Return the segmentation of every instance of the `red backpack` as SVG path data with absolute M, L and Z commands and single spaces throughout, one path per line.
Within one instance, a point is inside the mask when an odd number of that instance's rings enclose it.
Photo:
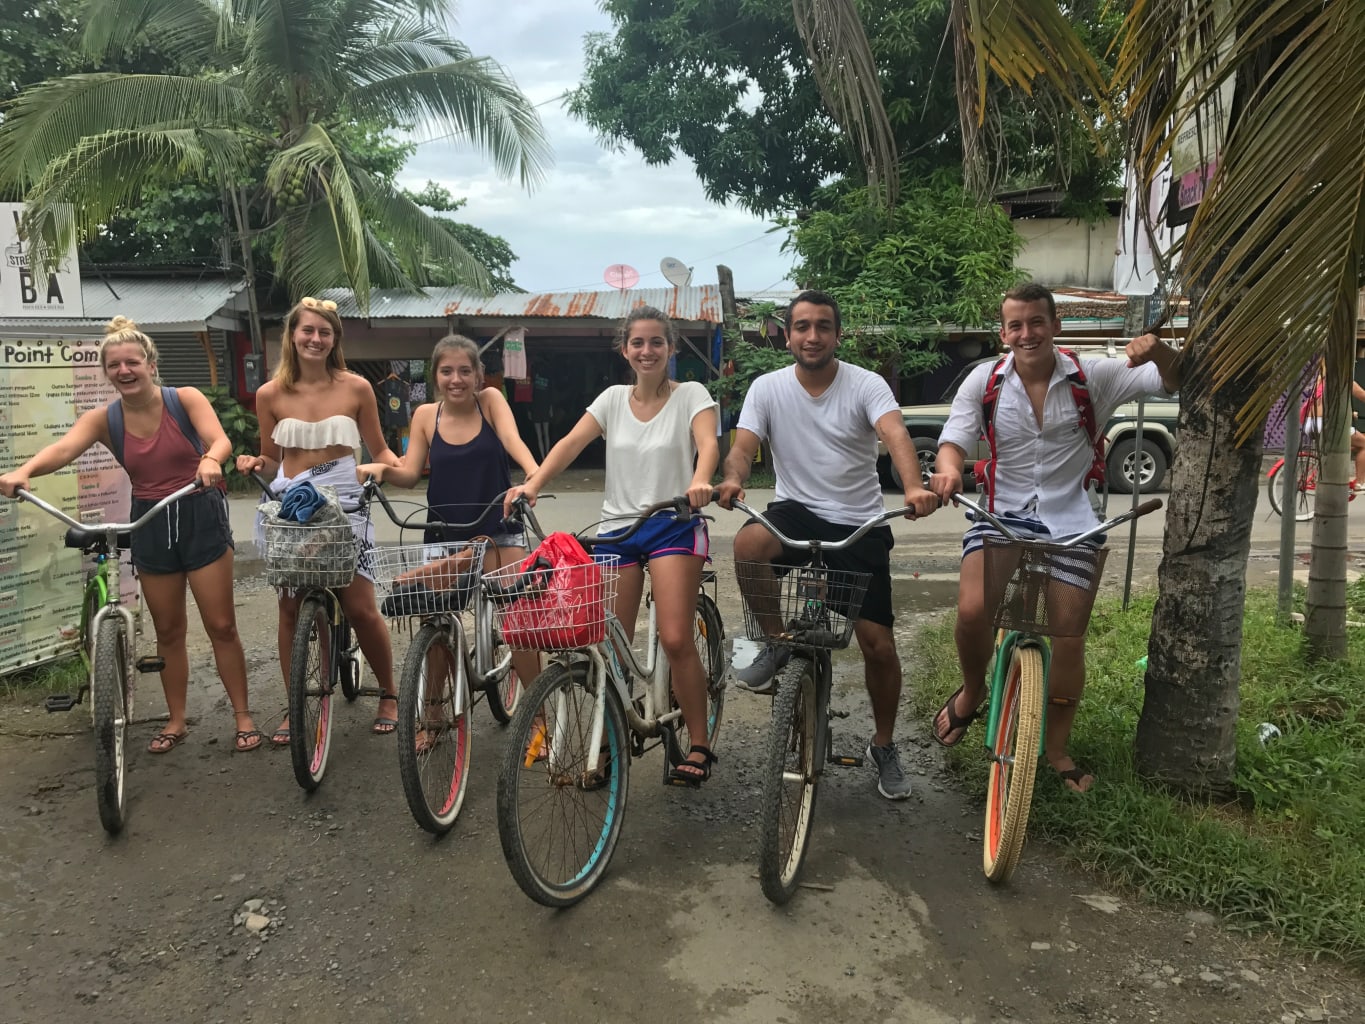
M 1082 491 L 1092 482 L 1102 487 L 1106 478 L 1105 455 L 1105 440 L 1098 428 L 1086 378 L 1078 356 L 1071 350 L 1059 347 L 1055 349 L 1071 360 L 1074 365 L 1074 371 L 1066 375 L 1077 410 L 1080 425 L 1084 428 L 1093 445 L 1094 455 L 1092 466 L 1082 481 Z M 990 449 L 990 458 L 981 460 L 975 464 L 974 473 L 978 481 L 984 481 L 987 491 L 989 511 L 994 512 L 995 478 L 997 455 L 994 421 L 1007 355 L 1001 357 L 992 368 L 983 397 L 984 434 Z

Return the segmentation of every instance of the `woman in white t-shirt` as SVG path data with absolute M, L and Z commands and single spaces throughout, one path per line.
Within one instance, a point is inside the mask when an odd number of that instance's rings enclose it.
M 719 461 L 717 404 L 699 382 L 673 382 L 668 375 L 669 359 L 676 353 L 678 338 L 672 322 L 658 309 L 643 306 L 633 310 L 618 329 L 617 348 L 635 373 L 634 384 L 610 386 L 593 401 L 575 427 L 551 449 L 535 474 L 508 492 L 508 505 L 520 495 L 534 504 L 542 488 L 599 436 L 606 441 L 606 465 L 601 537 L 624 532 L 647 506 L 685 494 L 695 509 L 710 503 L 713 477 Z M 679 522 L 672 512 L 657 515 L 622 545 L 598 545 L 596 553 L 618 555 L 622 567 L 614 613 L 632 639 L 643 588 L 643 563 L 649 561 L 659 640 L 670 664 L 673 691 L 691 736 L 700 740 L 670 775 L 677 782 L 698 785 L 707 779 L 715 759 L 709 745 L 704 671 L 693 638 L 696 599 L 703 567 L 709 556 L 709 537 L 704 519 Z M 604 765 L 591 782 L 604 786 L 609 778 Z

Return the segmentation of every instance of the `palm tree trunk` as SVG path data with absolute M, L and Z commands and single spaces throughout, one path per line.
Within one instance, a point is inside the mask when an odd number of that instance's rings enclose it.
M 1198 344 L 1188 350 L 1179 431 L 1159 577 L 1159 591 L 1149 644 L 1144 703 L 1137 729 L 1135 753 L 1136 770 L 1144 778 L 1206 801 L 1227 799 L 1235 795 L 1235 729 L 1239 706 L 1240 663 L 1246 568 L 1260 476 L 1261 436 L 1241 447 L 1231 446 L 1236 429 L 1235 413 L 1247 397 L 1248 389 L 1233 382 L 1212 393 L 1201 365 L 1206 348 Z
M 264 348 L 256 288 L 253 248 L 254 237 L 249 226 L 248 202 L 241 189 L 230 189 L 230 195 L 242 257 L 242 267 L 245 279 L 248 308 L 249 329 L 253 353 L 264 354 Z
M 1347 653 L 1346 621 L 1347 505 L 1348 499 L 1347 486 L 1351 471 L 1350 453 L 1351 407 L 1348 388 L 1339 387 L 1329 378 L 1327 392 L 1339 396 L 1335 402 L 1324 396 L 1323 430 L 1319 440 L 1321 473 L 1316 491 L 1304 630 L 1305 645 L 1311 657 L 1330 660 L 1343 660 Z

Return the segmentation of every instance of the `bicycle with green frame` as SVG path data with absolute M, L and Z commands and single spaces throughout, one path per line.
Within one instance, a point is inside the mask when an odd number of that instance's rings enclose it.
M 84 584 L 80 628 L 81 653 L 89 675 L 75 696 L 55 693 L 44 700 L 47 712 L 69 711 L 89 694 L 95 738 L 95 784 L 98 814 L 105 830 L 114 835 L 123 829 L 126 814 L 127 731 L 132 715 L 135 672 L 160 672 L 165 660 L 157 656 L 136 657 L 136 623 L 122 599 L 120 549 L 128 547 L 131 534 L 182 498 L 201 489 L 196 480 L 167 495 L 132 523 L 83 523 L 24 489 L 17 490 L 16 500 L 31 503 L 68 526 L 64 546 L 80 550 L 95 561 Z
M 958 493 L 952 500 L 991 524 L 1000 535 L 986 534 L 984 552 L 985 607 L 994 610 L 997 632 L 986 714 L 986 752 L 990 762 L 985 816 L 983 870 L 991 882 L 1007 882 L 1017 866 L 1025 840 L 1036 775 L 1036 761 L 1044 755 L 1047 679 L 1051 655 L 1050 638 L 1085 635 L 1108 549 L 1086 544 L 1117 526 L 1163 507 L 1161 499 L 1152 499 L 1075 536 L 1061 541 L 1045 541 L 1021 536 L 976 502 Z

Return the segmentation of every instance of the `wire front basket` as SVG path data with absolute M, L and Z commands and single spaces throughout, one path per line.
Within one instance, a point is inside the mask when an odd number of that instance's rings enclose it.
M 486 542 L 482 539 L 468 541 L 377 546 L 371 553 L 371 563 L 377 596 L 382 614 L 391 617 L 423 616 L 465 610 L 476 591 L 483 564 Z
M 592 564 L 523 568 L 524 562 L 507 566 L 483 575 L 484 597 L 492 599 L 499 610 L 499 629 L 503 642 L 515 650 L 557 651 L 570 650 L 598 643 L 605 638 L 607 613 L 615 600 L 619 575 L 619 559 L 613 555 L 594 555 Z
M 810 567 L 786 567 L 736 560 L 736 573 L 741 592 L 745 595 L 744 608 L 745 632 L 749 638 L 790 646 L 840 649 L 848 646 L 871 578 L 869 573 Z
M 1054 637 L 1082 636 L 1086 631 L 1108 550 L 1085 546 L 1067 547 L 1044 543 L 1020 543 L 1004 537 L 988 534 L 984 539 L 984 575 L 986 608 L 995 608 L 995 622 L 999 628 Z
M 266 580 L 272 586 L 290 589 L 309 587 L 341 588 L 350 585 L 356 573 L 359 545 L 351 523 L 356 522 L 363 528 L 368 519 L 363 513 L 351 513 L 322 524 L 289 522 L 268 515 L 264 522 Z

